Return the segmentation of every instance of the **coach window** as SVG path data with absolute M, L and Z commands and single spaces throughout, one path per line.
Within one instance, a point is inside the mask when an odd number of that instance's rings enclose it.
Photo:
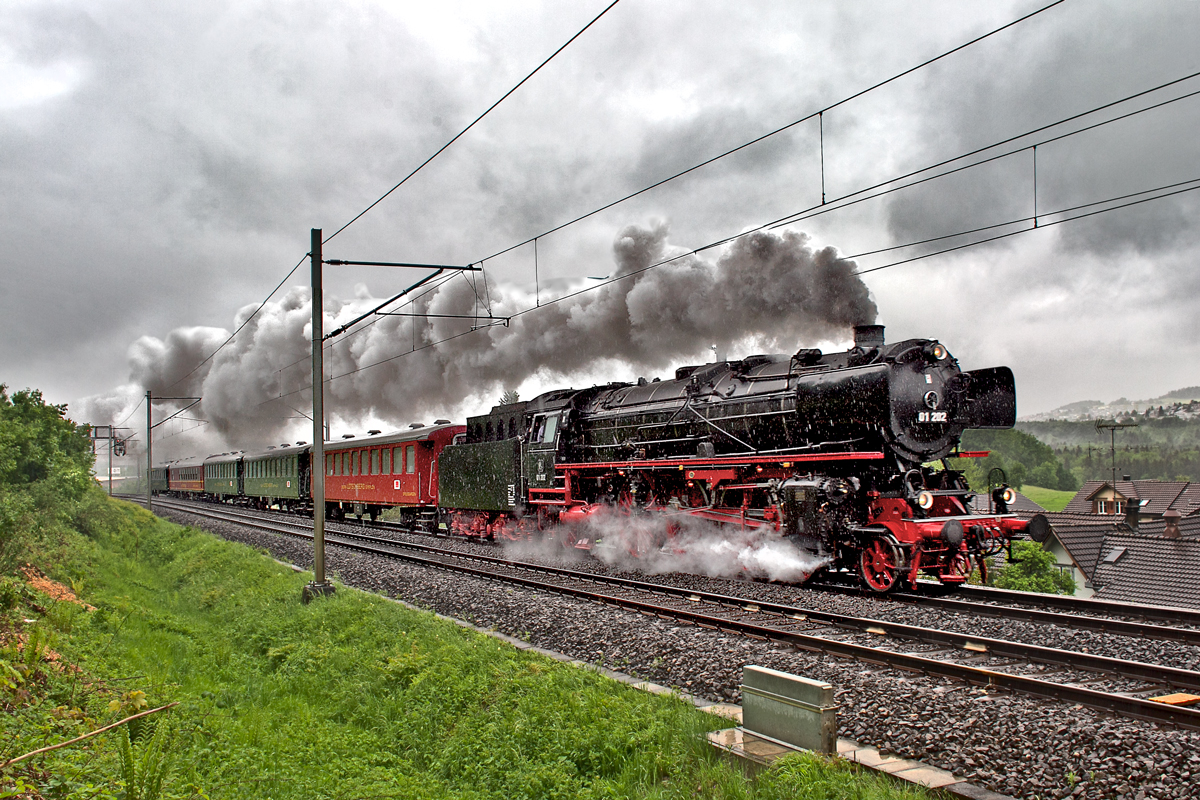
M 406 473 L 413 474 L 416 472 L 416 463 L 415 446 L 409 445 L 406 449 Z
M 380 474 L 380 452 L 377 448 L 371 451 L 371 475 L 376 475 Z
M 386 475 L 391 474 L 391 448 L 384 448 L 382 455 L 383 460 L 382 465 L 381 474 Z

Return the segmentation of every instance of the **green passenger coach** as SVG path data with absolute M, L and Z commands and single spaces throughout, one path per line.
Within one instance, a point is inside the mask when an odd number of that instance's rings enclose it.
M 300 510 L 310 505 L 310 445 L 273 447 L 261 452 L 246 455 L 242 461 L 243 493 L 253 504 L 265 509 L 275 504 L 285 511 Z

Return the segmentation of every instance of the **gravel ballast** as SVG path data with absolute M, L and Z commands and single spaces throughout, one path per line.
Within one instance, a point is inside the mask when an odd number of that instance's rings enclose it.
M 1136 721 L 1085 708 L 982 689 L 943 679 L 935 679 L 644 616 L 630 612 L 351 551 L 327 543 L 327 570 L 349 586 L 379 593 L 511 635 L 580 660 L 632 674 L 715 701 L 738 702 L 742 666 L 753 663 L 831 682 L 839 691 L 839 735 L 902 757 L 918 759 L 993 790 L 1024 798 L 1191 798 L 1200 796 L 1200 734 Z M 1103 634 L 991 619 L 963 618 L 950 613 L 858 596 L 690 576 L 671 576 L 670 584 L 913 624 L 985 635 L 1125 657 L 1130 645 Z M 310 542 L 159 508 L 160 515 L 269 552 L 276 558 L 308 568 L 313 561 Z M 1148 642 L 1146 660 L 1196 669 L 1196 648 L 1169 642 Z M 475 543 L 436 541 L 439 546 L 479 548 Z M 589 570 L 620 574 L 589 561 Z

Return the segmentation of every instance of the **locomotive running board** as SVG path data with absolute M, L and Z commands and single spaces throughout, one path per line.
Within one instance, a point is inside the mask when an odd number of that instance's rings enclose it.
M 687 468 L 718 466 L 749 466 L 759 464 L 790 464 L 799 462 L 881 460 L 886 456 L 880 451 L 857 451 L 810 454 L 698 458 L 650 459 L 618 461 L 562 463 L 555 465 L 558 470 L 605 469 L 640 469 Z

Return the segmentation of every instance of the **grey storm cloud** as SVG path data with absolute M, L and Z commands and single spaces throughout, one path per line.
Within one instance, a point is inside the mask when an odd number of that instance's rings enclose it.
M 566 379 L 614 360 L 637 369 L 656 370 L 705 354 L 711 344 L 723 352 L 749 342 L 786 353 L 816 342 L 847 338 L 851 326 L 875 322 L 877 309 L 851 263 L 839 257 L 834 248 L 814 248 L 805 234 L 756 232 L 737 239 L 712 262 L 690 254 L 663 264 L 673 253 L 664 223 L 646 227 L 630 226 L 618 233 L 613 249 L 616 281 L 522 314 L 531 299 L 523 293 L 456 280 L 446 282 L 408 308 L 421 317 L 385 316 L 338 341 L 330 358 L 334 379 L 327 387 L 328 402 L 346 417 L 380 414 L 392 417 L 455 414 L 480 394 L 515 387 L 539 372 Z M 310 396 L 294 387 L 312 379 L 305 356 L 310 352 L 311 314 L 307 291 L 296 289 L 255 315 L 227 348 L 198 370 L 194 367 L 228 335 L 225 331 L 193 327 L 174 330 L 163 341 L 143 337 L 130 348 L 131 382 L 159 393 L 204 396 L 200 410 L 230 445 L 274 440 L 286 426 L 281 410 L 304 405 Z M 352 317 L 371 297 L 347 301 L 332 300 L 325 304 L 331 327 Z M 471 324 L 448 315 L 489 315 L 513 316 L 510 324 L 464 334 Z M 410 342 L 422 352 L 410 358 L 400 358 Z M 237 326 L 247 321 L 253 305 L 238 314 Z
M 172 382 L 198 364 L 241 303 L 261 300 L 305 254 L 309 228 L 338 229 L 446 142 L 607 4 L 497 4 L 474 0 L 429 4 L 360 0 L 199 4 L 173 0 L 22 0 L 6 10 L 0 45 L 0 382 L 41 388 L 56 402 L 91 396 L 76 412 L 102 422 L 118 393 L 135 402 L 143 383 Z M 538 235 L 540 291 L 553 293 L 605 272 L 613 233 L 652 219 L 671 219 L 671 245 L 691 250 L 821 203 L 822 180 L 830 198 L 1194 70 L 1200 4 L 1190 0 L 1067 2 L 967 49 L 788 131 L 547 237 L 547 230 L 844 98 L 1036 8 L 1026 3 L 716 1 L 619 4 L 428 167 L 329 244 L 330 257 L 464 264 L 486 258 L 493 311 L 535 293 L 533 248 L 489 256 Z M 1190 269 L 1200 255 L 1195 196 L 1185 195 L 863 277 L 893 336 L 937 336 L 968 363 L 1012 365 L 1023 406 L 1030 411 L 1088 397 L 1149 394 L 1200 382 L 1200 338 Z M 1200 175 L 1199 98 L 1039 150 L 1039 207 L 1051 209 Z M 1033 206 L 1028 154 L 800 223 L 811 239 L 856 254 L 1022 216 Z M 186 381 L 209 381 L 205 410 L 220 418 L 302 419 L 303 403 L 259 405 L 302 384 L 295 343 L 307 279 L 301 271 L 233 344 Z M 685 259 L 604 294 L 629 316 L 691 332 L 691 354 L 729 338 L 708 329 L 702 275 Z M 412 386 L 431 399 L 446 388 L 433 347 L 333 383 L 353 410 L 377 396 L 379 414 L 403 423 Z M 779 329 L 770 313 L 781 283 L 765 257 L 744 274 L 742 338 L 785 345 L 816 331 Z M 525 328 L 552 372 L 551 345 L 608 308 L 597 300 L 563 318 L 548 310 L 462 339 L 491 341 Z M 414 336 L 409 319 L 389 318 L 335 348 L 333 362 L 348 368 L 393 355 Z M 382 297 L 400 280 L 348 269 L 327 274 L 326 296 L 353 298 L 358 282 Z M 458 279 L 421 302 L 474 308 L 475 295 Z M 629 334 L 622 359 L 641 370 L 661 366 Z M 494 374 L 482 352 L 460 362 L 483 384 Z M 1101 352 L 1137 361 L 1138 369 L 1113 373 Z M 328 308 L 331 319 L 367 307 L 361 297 Z M 696 308 L 659 304 L 673 287 Z M 864 269 L 896 257 L 887 253 L 856 259 Z M 665 330 L 663 353 L 685 347 Z M 1055 364 L 1065 362 L 1072 380 L 1055 380 Z M 462 323 L 443 320 L 432 330 L 459 331 Z M 287 344 L 268 359 L 271 337 Z
M 981 67 L 952 75 L 950 65 L 931 72 L 929 104 L 917 118 L 916 135 L 908 154 L 909 166 L 922 166 L 1073 116 L 1197 71 L 1195 32 L 1200 21 L 1200 6 L 1194 3 L 1098 3 L 1087 10 L 1063 6 L 1064 25 L 1033 27 L 1023 35 L 984 46 L 976 53 Z M 1037 207 L 1041 214 L 1200 177 L 1200 140 L 1192 134 L 1200 123 L 1200 102 L 1190 98 L 1037 148 Z M 894 237 L 902 241 L 969 229 L 1032 215 L 1034 208 L 1034 159 L 1029 149 L 1001 160 L 899 193 L 888 199 L 888 225 Z M 1061 226 L 1058 242 L 1063 254 L 1159 254 L 1180 246 L 1197 247 L 1197 200 L 1191 193 Z M 980 158 L 1053 137 L 1196 91 L 1195 79 L 975 157 Z

